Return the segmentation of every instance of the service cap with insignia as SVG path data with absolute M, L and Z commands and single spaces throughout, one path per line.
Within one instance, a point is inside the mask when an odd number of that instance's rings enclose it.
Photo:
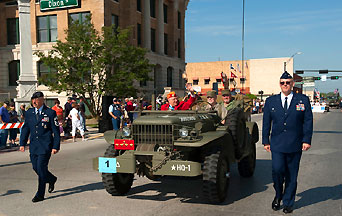
M 231 96 L 231 94 L 230 90 L 226 89 L 222 90 L 221 93 L 222 95 L 226 95 Z
M 286 71 L 281 75 L 280 79 L 292 79 L 294 78 L 290 75 L 292 74 L 290 74 Z
M 207 97 L 212 97 L 212 98 L 216 97 L 216 91 L 207 91 Z
M 36 92 L 32 95 L 31 99 L 36 99 L 37 98 L 44 97 L 44 94 L 41 92 Z

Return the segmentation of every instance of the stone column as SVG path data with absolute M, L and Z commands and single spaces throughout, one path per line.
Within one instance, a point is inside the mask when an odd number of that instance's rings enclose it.
M 20 73 L 17 90 L 18 92 L 16 100 L 15 98 L 17 111 L 19 107 L 22 103 L 29 105 L 31 103 L 31 99 L 32 94 L 36 91 L 37 84 L 37 80 L 34 74 L 33 69 L 33 65 L 32 63 L 33 59 L 31 35 L 30 14 L 30 0 L 18 0 L 19 16 L 20 38 Z
M 164 15 L 163 0 L 158 0 L 158 19 L 157 17 L 158 25 L 157 33 L 158 37 L 158 49 L 157 51 L 158 53 L 163 55 L 164 53 Z
M 151 33 L 150 10 L 150 0 L 144 0 L 143 21 L 143 29 L 144 35 L 143 42 L 143 46 L 149 50 L 151 50 Z

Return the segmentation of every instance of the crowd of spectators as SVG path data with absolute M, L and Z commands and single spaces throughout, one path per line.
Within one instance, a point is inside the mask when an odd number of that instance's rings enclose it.
M 83 140 L 85 141 L 85 131 L 89 131 L 86 128 L 86 106 L 83 97 L 79 97 L 79 102 L 78 104 L 76 96 L 72 96 L 74 97 L 69 97 L 63 108 L 57 98 L 54 102 L 55 106 L 51 107 L 56 112 L 59 124 L 60 132 L 61 134 L 64 133 L 64 139 L 68 138 L 72 136 L 72 137 L 75 142 L 76 134 L 76 130 L 78 130 Z M 23 122 L 25 121 L 25 116 L 26 108 L 25 104 L 21 104 L 17 112 L 15 109 L 15 103 L 11 102 L 5 101 L 0 109 L 0 124 L 14 123 Z M 16 147 L 18 146 L 17 140 L 18 138 L 18 133 L 20 134 L 22 128 L 12 128 L 10 129 L 0 129 L 0 150 L 7 148 Z

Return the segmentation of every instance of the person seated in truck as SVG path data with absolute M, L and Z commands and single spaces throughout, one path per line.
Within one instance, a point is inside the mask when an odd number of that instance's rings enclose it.
M 186 110 L 190 109 L 192 104 L 196 101 L 196 95 L 192 86 L 190 85 L 186 85 L 186 88 L 189 90 L 190 94 L 190 95 L 187 101 L 182 100 L 180 103 L 175 92 L 170 92 L 167 96 L 167 100 L 169 102 L 161 106 L 161 110 L 171 110 L 169 111 L 178 110 Z

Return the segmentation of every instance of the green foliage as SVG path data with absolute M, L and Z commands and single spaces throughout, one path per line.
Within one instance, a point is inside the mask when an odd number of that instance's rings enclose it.
M 257 99 L 257 96 L 253 94 L 246 94 L 246 96 L 250 99 Z
M 138 85 L 134 85 L 135 82 L 151 80 L 148 75 L 152 70 L 153 65 L 149 64 L 148 60 L 145 58 L 146 50 L 135 46 L 131 45 L 129 41 L 130 31 L 127 29 L 117 29 L 113 26 L 109 27 L 103 27 L 101 34 L 96 30 L 91 22 L 91 16 L 88 16 L 86 20 L 81 23 L 77 20 L 71 23 L 66 31 L 66 37 L 64 42 L 58 40 L 53 50 L 49 51 L 46 56 L 43 52 L 36 52 L 36 54 L 44 64 L 56 70 L 43 77 L 39 78 L 39 82 L 47 86 L 51 90 L 59 93 L 64 92 L 68 94 L 76 94 L 90 99 L 85 101 L 93 117 L 101 116 L 102 96 L 107 95 L 114 95 L 118 97 L 136 96 L 137 92 L 139 92 Z

